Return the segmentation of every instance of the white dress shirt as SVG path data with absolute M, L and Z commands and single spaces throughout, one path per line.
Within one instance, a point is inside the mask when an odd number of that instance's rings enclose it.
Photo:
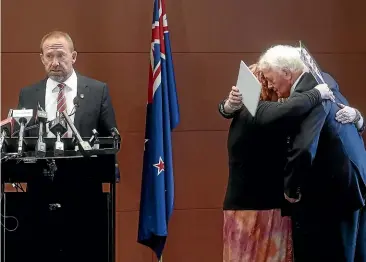
M 57 105 L 57 101 L 59 90 L 58 84 L 60 83 L 49 78 L 48 78 L 46 83 L 45 102 L 45 110 L 47 114 L 48 121 L 56 118 Z M 73 100 L 77 95 L 77 76 L 74 70 L 69 78 L 64 82 L 65 86 L 64 91 L 65 89 L 66 105 L 67 107 L 66 110 L 69 116 L 74 107 Z M 49 131 L 49 124 L 47 124 L 46 129 L 47 137 L 55 137 L 53 133 Z M 72 132 L 70 127 L 68 125 L 68 137 L 71 137 Z M 69 118 L 74 122 L 74 114 Z

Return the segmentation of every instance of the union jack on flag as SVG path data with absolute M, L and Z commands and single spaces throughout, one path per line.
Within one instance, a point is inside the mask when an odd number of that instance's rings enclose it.
M 145 142 L 141 190 L 140 210 L 138 234 L 138 242 L 151 248 L 155 253 L 158 259 L 160 259 L 163 251 L 168 233 L 168 224 L 174 208 L 174 188 L 173 167 L 171 134 L 173 129 L 178 125 L 180 118 L 171 50 L 165 5 L 164 0 L 154 0 L 151 47 L 150 58 L 151 61 L 149 73 L 148 98 L 146 117 Z

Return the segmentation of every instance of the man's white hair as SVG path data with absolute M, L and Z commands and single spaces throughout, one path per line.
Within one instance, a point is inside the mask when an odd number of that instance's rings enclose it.
M 260 58 L 258 62 L 258 69 L 262 71 L 263 70 L 288 70 L 293 73 L 298 72 L 304 72 L 306 69 L 305 65 L 302 61 L 300 57 L 300 53 L 298 48 L 292 46 L 286 45 L 277 45 L 268 49 Z

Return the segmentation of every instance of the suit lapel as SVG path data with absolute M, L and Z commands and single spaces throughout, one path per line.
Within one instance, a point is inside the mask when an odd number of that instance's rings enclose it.
M 297 85 L 295 89 L 295 92 L 299 92 L 300 93 L 308 91 L 314 88 L 317 84 L 316 80 L 315 79 L 311 73 L 306 72 L 301 78 Z
M 89 88 L 86 81 L 85 77 L 77 73 L 77 95 L 79 99 L 79 106 L 76 110 L 74 121 L 74 124 L 77 130 L 80 130 L 80 123 L 81 117 L 86 105 L 84 97 L 89 93 Z
M 36 109 L 39 103 L 41 107 L 45 110 L 45 104 L 46 86 L 46 79 L 45 79 L 43 80 L 42 80 L 38 86 L 37 85 L 35 96 L 36 102 L 37 104 L 33 106 Z

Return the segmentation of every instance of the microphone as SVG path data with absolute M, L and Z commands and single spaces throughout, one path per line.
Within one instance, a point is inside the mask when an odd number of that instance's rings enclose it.
M 84 156 L 89 156 L 92 149 L 88 141 L 83 141 L 79 133 L 74 124 L 71 120 L 68 114 L 64 111 L 62 113 L 67 123 L 70 127 L 76 138 L 78 145 L 78 147 L 81 152 Z
M 116 127 L 112 127 L 110 130 L 111 134 L 115 139 L 120 140 L 120 135 L 118 129 Z
M 100 142 L 98 137 L 99 135 L 99 134 L 96 129 L 93 129 L 92 131 L 93 135 L 92 136 L 89 140 L 90 145 L 94 148 L 92 149 L 99 149 Z
M 76 107 L 77 109 L 80 105 L 80 101 L 78 96 L 76 96 L 73 100 L 74 108 L 73 106 L 72 113 L 68 115 L 71 116 L 76 113 Z M 30 130 L 35 128 L 39 127 L 39 124 L 36 124 L 25 128 L 24 131 Z M 45 123 L 47 124 L 50 123 L 56 119 L 51 119 L 53 120 L 49 120 Z M 13 131 L 15 132 L 11 134 L 14 136 L 20 131 L 18 130 L 17 131 Z M 41 108 L 43 107 L 40 107 L 43 111 L 45 111 Z
M 114 147 L 118 149 L 119 151 L 119 146 L 121 139 L 118 129 L 116 127 L 112 127 L 110 130 L 110 132 L 112 136 L 114 139 Z
M 78 96 L 75 96 L 73 100 L 74 107 L 76 108 L 80 106 L 80 103 L 79 105 L 80 101 Z
M 74 107 L 73 108 L 70 114 L 68 115 L 70 116 L 74 115 L 76 113 L 76 109 L 81 105 L 79 105 L 80 101 L 78 96 L 75 96 L 73 100 Z
M 1 130 L 0 135 L 0 152 L 2 152 L 3 146 L 5 139 L 6 135 L 7 137 L 11 137 L 14 127 L 14 119 L 12 118 L 12 114 L 13 110 L 11 109 L 10 108 L 8 115 L 8 117 L 0 122 L 0 126 Z
M 56 141 L 54 147 L 54 155 L 56 156 L 60 156 L 64 154 L 64 144 L 61 140 L 61 138 L 67 131 L 67 125 L 64 119 L 60 113 L 58 112 L 56 112 L 56 117 L 55 119 L 51 121 L 49 129 L 56 137 Z
M 39 136 L 36 145 L 35 152 L 37 157 L 44 157 L 46 154 L 46 145 L 44 141 L 43 140 L 43 135 L 45 130 L 45 126 L 47 121 L 47 114 L 38 103 L 38 108 L 37 110 L 35 122 L 39 124 Z
M 24 108 L 20 110 L 13 110 L 12 114 L 13 118 L 20 126 L 19 136 L 18 143 L 18 154 L 22 154 L 23 150 L 24 138 L 24 134 L 25 128 L 29 123 L 33 116 L 33 109 L 24 109 Z

